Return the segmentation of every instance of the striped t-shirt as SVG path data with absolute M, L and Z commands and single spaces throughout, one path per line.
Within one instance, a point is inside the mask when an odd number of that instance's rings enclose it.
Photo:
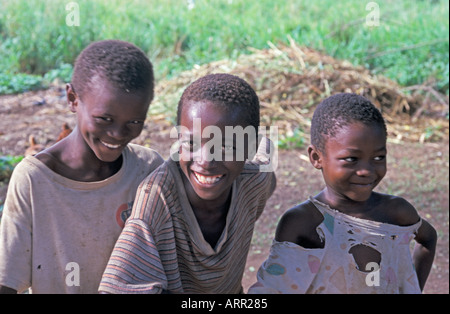
M 103 276 L 99 289 L 100 291 L 112 293 L 159 293 L 163 290 L 179 293 L 242 293 L 241 283 L 255 223 L 261 214 L 268 199 L 274 191 L 276 179 L 273 172 L 260 172 L 259 164 L 247 162 L 243 171 L 233 183 L 231 203 L 226 220 L 226 225 L 220 238 L 214 248 L 205 240 L 186 194 L 178 164 L 170 158 L 142 182 L 137 193 L 133 210 L 115 247 Z

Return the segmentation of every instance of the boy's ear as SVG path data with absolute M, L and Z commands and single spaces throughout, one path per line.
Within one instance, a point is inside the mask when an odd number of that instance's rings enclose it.
M 317 169 L 322 169 L 322 155 L 320 151 L 313 145 L 309 145 L 308 149 L 308 153 L 311 164 Z
M 69 105 L 71 111 L 74 113 L 76 112 L 76 108 L 78 104 L 78 97 L 73 88 L 72 84 L 68 83 L 66 85 L 66 89 L 67 101 Z

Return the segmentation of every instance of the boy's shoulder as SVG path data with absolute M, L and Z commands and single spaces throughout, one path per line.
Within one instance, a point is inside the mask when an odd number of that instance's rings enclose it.
M 21 179 L 21 181 L 28 180 L 28 178 L 31 178 L 37 176 L 41 176 L 45 174 L 46 172 L 44 167 L 42 167 L 40 162 L 33 156 L 27 156 L 18 163 L 15 167 L 13 171 L 11 179 Z
M 324 218 L 321 213 L 309 199 L 289 209 L 283 214 L 277 227 L 276 236 L 276 240 L 281 242 L 286 241 L 298 244 L 304 247 L 315 247 L 319 246 L 320 239 L 316 229 L 322 223 Z
M 129 143 L 127 147 L 132 158 L 153 162 L 159 162 L 160 164 L 164 161 L 160 154 L 156 151 L 150 148 L 142 146 L 137 144 Z
M 144 189 L 148 191 L 155 187 L 162 192 L 167 191 L 175 192 L 174 191 L 178 185 L 176 183 L 177 180 L 182 180 L 181 176 L 179 173 L 178 167 L 175 161 L 169 158 L 164 161 L 153 171 L 143 180 L 141 184 Z
M 421 219 L 416 209 L 412 204 L 402 197 L 393 195 L 378 193 L 373 192 L 377 202 L 378 206 L 378 210 L 382 212 L 385 216 L 389 223 L 401 226 L 407 226 L 412 225 L 416 223 Z
M 256 163 L 247 161 L 244 166 L 243 170 L 237 179 L 239 182 L 240 186 L 246 186 L 252 189 L 256 187 L 262 191 L 266 191 L 268 196 L 272 195 L 277 185 L 275 171 L 265 171 L 261 168 L 261 164 Z
M 287 210 L 283 215 L 281 219 L 284 220 L 290 224 L 310 226 L 315 224 L 314 229 L 323 221 L 323 216 L 313 203 L 309 200 L 307 200 Z

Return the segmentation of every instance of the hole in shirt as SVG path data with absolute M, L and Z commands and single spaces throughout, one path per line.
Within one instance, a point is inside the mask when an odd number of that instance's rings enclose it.
M 371 268 L 367 269 L 367 265 L 374 262 L 380 265 L 381 261 L 381 253 L 373 248 L 363 244 L 359 244 L 351 247 L 348 252 L 352 255 L 356 264 L 358 270 L 364 272 L 371 272 Z

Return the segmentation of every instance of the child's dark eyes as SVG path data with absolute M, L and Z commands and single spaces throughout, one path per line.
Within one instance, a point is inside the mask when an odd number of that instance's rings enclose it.
M 98 116 L 100 117 L 94 117 L 97 123 L 102 124 L 108 124 L 113 122 L 113 119 L 110 117 L 104 117 Z M 139 126 L 137 125 L 142 125 L 144 122 L 145 121 L 137 120 L 132 120 L 127 123 L 133 125 Z
M 341 160 L 349 163 L 354 162 L 358 159 L 355 157 L 343 157 L 345 158 L 341 158 Z
M 385 160 L 386 156 L 382 155 L 383 156 L 378 156 L 373 159 L 376 161 L 381 161 Z
M 97 122 L 104 123 L 108 123 L 112 122 L 112 118 L 108 117 L 94 117 Z
M 197 151 L 200 147 L 200 145 L 192 141 L 188 140 L 184 141 L 182 141 L 181 144 L 182 148 L 183 148 L 191 152 L 193 152 Z M 235 151 L 237 149 L 232 145 L 223 145 L 222 148 L 222 152 L 225 153 L 230 153 Z
M 349 163 L 353 163 L 358 161 L 358 158 L 356 157 L 344 157 L 346 158 L 341 158 L 341 160 L 342 160 Z M 387 156 L 381 155 L 379 156 L 377 156 L 373 158 L 373 160 L 378 162 L 381 161 L 385 160 L 385 157 Z
M 197 150 L 198 149 L 198 145 L 192 141 L 188 141 L 188 140 L 186 141 L 182 141 L 181 143 L 181 147 L 191 152 L 193 152 Z
M 232 152 L 236 150 L 236 148 L 232 145 L 226 145 L 222 146 L 222 151 L 225 152 Z

